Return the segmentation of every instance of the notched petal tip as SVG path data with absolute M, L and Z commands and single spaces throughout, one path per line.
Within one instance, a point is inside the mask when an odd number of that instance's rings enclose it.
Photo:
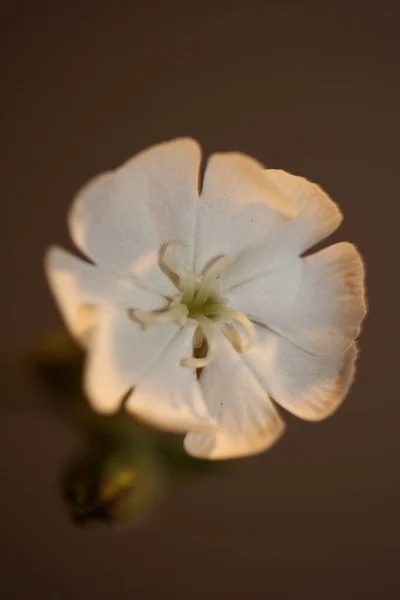
M 86 241 L 88 225 L 88 216 L 91 211 L 95 212 L 95 208 L 106 195 L 111 194 L 111 190 L 113 185 L 113 171 L 109 170 L 97 174 L 91 177 L 87 182 L 83 184 L 73 196 L 71 204 L 67 213 L 67 225 L 70 236 L 77 248 L 86 254 L 87 251 L 86 246 Z
M 297 229 L 292 232 L 298 238 L 299 252 L 304 252 L 332 234 L 339 226 L 343 220 L 343 216 L 339 206 L 320 185 L 304 177 L 291 174 L 283 170 L 275 169 L 266 169 L 265 174 L 266 178 L 291 202 L 293 209 L 293 224 Z
M 281 215 L 284 220 L 291 220 L 295 215 L 292 203 L 288 201 L 288 198 L 275 186 L 271 186 L 271 184 L 265 176 L 266 169 L 258 160 L 242 152 L 237 151 L 235 152 L 219 152 L 211 154 L 208 160 L 206 170 L 217 173 L 220 178 L 225 179 L 232 182 L 237 180 L 237 186 L 245 192 L 246 188 L 253 200 L 258 202 L 262 201 L 277 214 Z
M 169 153 L 172 157 L 174 153 L 181 152 L 184 154 L 197 154 L 200 161 L 202 150 L 200 143 L 195 139 L 189 136 L 181 136 L 183 137 L 172 138 L 154 144 L 139 151 L 121 165 L 118 170 L 123 169 L 132 162 L 143 157 L 153 156 L 155 158 L 158 156 L 163 159 L 168 158 Z
M 85 375 L 83 385 L 84 394 L 90 406 L 96 413 L 104 415 L 104 416 L 116 414 L 121 408 L 126 394 L 120 398 L 115 396 L 112 394 L 107 395 L 102 392 L 100 396 L 98 393 L 98 387 L 93 385 L 93 382 Z

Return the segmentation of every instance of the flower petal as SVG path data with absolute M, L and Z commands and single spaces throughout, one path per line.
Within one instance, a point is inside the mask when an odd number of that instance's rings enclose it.
M 179 330 L 179 326 L 173 323 L 161 323 L 144 331 L 140 325 L 128 318 L 127 312 L 114 307 L 105 307 L 99 311 L 96 331 L 93 336 L 85 373 L 85 391 L 91 403 L 95 410 L 104 413 L 114 412 L 119 409 L 123 398 L 132 387 L 138 384 L 147 375 Z
M 193 338 L 196 325 L 189 322 L 185 327 L 180 329 L 167 348 L 159 357 L 152 369 L 133 391 L 126 401 L 126 410 L 161 429 L 176 431 L 186 431 L 192 429 L 208 430 L 214 428 L 214 424 L 205 405 L 195 371 L 180 364 L 182 358 L 192 355 L 193 347 Z
M 202 270 L 210 260 L 220 255 L 237 253 L 249 244 L 262 240 L 271 229 L 293 216 L 292 208 L 285 195 L 265 177 L 265 170 L 258 162 L 247 156 L 238 153 L 212 154 L 206 168 L 197 217 L 195 245 L 195 267 L 197 271 Z
M 229 305 L 234 309 L 247 315 L 251 320 L 265 324 L 273 323 L 285 309 L 289 310 L 296 299 L 302 282 L 303 261 L 299 258 L 276 260 L 271 255 L 270 259 L 266 258 L 263 272 L 257 272 L 257 262 L 254 263 L 254 268 L 249 270 L 249 274 L 255 276 L 245 279 L 245 272 L 239 268 L 228 271 L 227 276 L 223 272 L 223 289 L 229 300 Z M 243 280 L 227 290 L 225 286 L 239 281 L 242 274 Z
M 292 175 L 282 170 L 269 169 L 265 171 L 265 178 L 280 190 L 281 194 L 286 196 L 294 211 L 294 217 L 290 224 L 287 237 L 291 244 L 296 246 L 297 252 L 301 253 L 322 240 L 336 230 L 342 220 L 342 216 L 338 207 L 330 198 L 317 184 L 313 183 L 302 177 Z
M 299 418 L 314 421 L 322 420 L 330 415 L 340 406 L 346 395 L 353 380 L 355 362 L 357 353 L 355 343 L 344 353 L 332 356 L 315 356 L 301 349 L 270 330 L 256 325 L 257 342 L 247 353 L 243 354 L 243 358 L 256 376 L 267 393 L 281 406 Z
M 164 293 L 169 281 L 156 266 L 158 253 L 161 245 L 176 239 L 192 242 L 196 207 L 198 199 L 198 179 L 201 151 L 196 141 L 189 139 L 177 139 L 153 147 L 140 153 L 115 171 L 102 174 L 91 181 L 78 193 L 69 216 L 71 237 L 80 249 L 100 265 L 109 267 L 120 273 L 129 273 L 146 278 L 150 287 Z
M 204 397 L 211 415 L 217 422 L 219 430 L 209 433 L 197 433 L 191 432 L 186 436 L 184 444 L 188 453 L 199 458 L 216 459 L 237 458 L 262 452 L 278 440 L 284 429 L 284 423 L 267 395 L 247 365 L 224 336 L 220 333 L 220 354 L 202 373 L 200 381 Z
M 267 170 L 262 173 L 270 184 L 279 188 L 289 207 L 293 207 L 293 218 L 284 222 L 270 231 L 262 240 L 253 242 L 236 254 L 232 263 L 225 268 L 222 275 L 225 290 L 233 287 L 260 275 L 281 264 L 298 256 L 311 246 L 327 236 L 337 228 L 341 220 L 341 215 L 339 209 L 320 187 L 303 178 L 292 175 L 283 171 L 273 170 Z
M 290 222 L 286 222 L 276 227 L 265 240 L 248 246 L 234 256 L 221 273 L 222 292 L 230 295 L 234 289 L 240 286 L 246 286 L 241 292 L 256 296 L 263 305 L 271 304 L 276 307 L 280 307 L 282 303 L 291 303 L 300 285 L 302 263 L 287 241 L 285 235 Z
M 113 273 L 90 264 L 57 247 L 50 247 L 46 253 L 45 262 L 45 269 L 47 278 L 59 309 L 72 335 L 76 337 L 80 342 L 85 343 L 87 330 L 93 326 L 93 308 L 99 305 L 115 305 L 127 309 L 133 307 L 156 309 L 162 307 L 166 300 L 152 292 L 141 289 L 137 286 L 132 278 L 126 278 L 118 277 Z
M 353 245 L 342 242 L 302 259 L 301 280 L 295 298 L 291 297 L 289 302 L 285 301 L 286 288 L 283 286 L 275 291 L 276 298 L 281 294 L 282 304 L 279 310 L 270 302 L 264 301 L 269 293 L 262 287 L 268 283 L 268 278 L 260 278 L 234 288 L 230 294 L 230 302 L 235 309 L 245 313 L 249 318 L 270 328 L 302 348 L 314 354 L 338 354 L 347 349 L 358 335 L 362 321 L 366 313 L 366 306 L 364 296 L 364 274 L 363 267 L 359 254 Z

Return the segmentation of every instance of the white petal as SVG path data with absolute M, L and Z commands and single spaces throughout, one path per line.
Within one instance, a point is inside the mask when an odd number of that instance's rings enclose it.
M 196 228 L 195 253 L 195 267 L 198 272 L 211 260 L 222 254 L 235 254 L 248 245 L 262 240 L 275 226 L 293 216 L 292 208 L 287 199 L 274 184 L 270 183 L 265 176 L 265 170 L 259 163 L 247 156 L 236 153 L 215 154 L 209 159 L 204 178 L 204 182 L 199 205 Z
M 289 303 L 285 301 L 286 290 L 282 288 L 282 304 L 280 310 L 275 309 L 271 302 L 263 302 L 266 296 L 261 285 L 259 291 L 255 287 L 257 280 L 233 289 L 230 295 L 230 303 L 235 309 L 243 312 L 251 319 L 272 329 L 302 348 L 314 354 L 338 354 L 347 349 L 359 334 L 361 323 L 366 313 L 364 294 L 364 274 L 362 262 L 356 248 L 350 244 L 342 242 L 329 247 L 315 254 L 302 259 L 301 281 L 296 295 Z M 280 294 L 277 288 L 276 297 Z
M 141 158 L 141 169 L 147 169 L 149 190 L 148 203 L 150 215 L 156 226 L 159 237 L 162 243 L 166 243 L 176 240 L 183 240 L 189 244 L 187 251 L 186 264 L 192 267 L 193 263 L 194 241 L 194 231 L 199 195 L 199 173 L 201 158 L 201 149 L 198 143 L 192 139 L 186 138 L 172 141 L 153 148 L 144 153 Z
M 111 307 L 103 307 L 98 314 L 97 328 L 92 338 L 85 374 L 85 390 L 90 402 L 96 411 L 104 413 L 113 412 L 120 408 L 122 399 L 132 387 L 137 385 L 147 375 L 179 330 L 178 325 L 171 323 L 161 323 L 144 331 L 139 324 L 129 319 L 126 311 Z
M 234 256 L 232 263 L 225 268 L 222 274 L 224 289 L 228 290 L 233 287 L 278 267 L 287 261 L 299 256 L 302 252 L 328 235 L 340 224 L 341 215 L 337 207 L 319 186 L 303 178 L 291 175 L 283 171 L 268 170 L 263 172 L 264 177 L 272 186 L 276 186 L 281 192 L 281 197 L 293 211 L 293 218 L 285 221 L 264 234 L 261 240 L 253 240 Z
M 331 356 L 315 356 L 301 349 L 268 329 L 256 325 L 257 342 L 247 353 L 243 354 L 243 358 L 255 374 L 266 391 L 277 403 L 290 412 L 300 418 L 313 421 L 324 419 L 333 413 L 340 405 L 344 399 L 353 380 L 355 360 L 357 354 L 355 344 L 351 345 L 345 353 Z
M 227 278 L 223 275 L 223 284 L 229 283 L 236 282 L 242 273 L 243 281 L 233 286 L 228 292 L 229 305 L 234 309 L 246 314 L 251 320 L 270 323 L 275 321 L 285 308 L 289 309 L 296 300 L 302 281 L 302 275 L 303 263 L 301 258 L 293 258 L 289 259 L 283 258 L 282 261 L 266 258 L 264 271 L 257 274 L 256 263 L 254 269 L 250 268 L 249 273 L 255 276 L 247 280 L 244 277 L 245 273 L 239 269 L 230 271 Z
M 169 282 L 160 270 L 154 267 L 161 245 L 178 238 L 192 243 L 196 206 L 198 199 L 198 177 L 201 152 L 197 143 L 190 139 L 179 139 L 155 146 L 137 155 L 117 170 L 100 175 L 86 185 L 77 196 L 72 208 L 69 220 L 71 235 L 77 246 L 98 264 L 110 267 L 121 273 L 140 274 L 153 289 L 165 293 Z
M 126 278 L 118 277 L 113 273 L 90 264 L 57 247 L 52 247 L 47 250 L 45 261 L 45 272 L 59 309 L 70 331 L 79 341 L 84 342 L 87 329 L 93 327 L 93 313 L 91 309 L 99 305 L 114 305 L 124 308 L 129 308 L 133 307 L 150 309 L 161 308 L 166 301 L 160 296 L 137 287 L 132 278 Z
M 239 252 L 232 256 L 232 260 L 224 269 L 221 274 L 223 289 L 227 292 L 233 288 L 279 267 L 287 261 L 297 256 L 285 242 L 285 233 L 288 222 L 276 226 L 262 241 L 247 246 Z
M 186 431 L 192 429 L 208 430 L 214 428 L 214 424 L 205 405 L 195 371 L 180 364 L 181 359 L 192 355 L 193 347 L 193 337 L 196 325 L 190 323 L 179 331 L 166 349 L 161 355 L 152 369 L 136 388 L 128 398 L 125 406 L 127 411 L 160 428 L 173 431 Z
M 267 169 L 265 173 L 266 178 L 271 184 L 275 185 L 290 202 L 294 210 L 294 218 L 290 225 L 288 237 L 292 246 L 296 244 L 297 252 L 301 253 L 322 240 L 336 230 L 342 220 L 342 216 L 338 207 L 330 198 L 317 184 L 313 183 L 302 177 L 292 175 L 282 170 Z
M 218 431 L 210 433 L 189 433 L 185 439 L 185 448 L 189 454 L 200 458 L 217 459 L 237 458 L 262 452 L 278 440 L 284 429 L 284 423 L 263 389 L 247 365 L 236 352 L 224 336 L 220 335 L 220 354 L 202 373 L 200 381 L 204 397 L 211 415 L 218 422 Z
M 230 295 L 235 288 L 243 286 L 239 293 L 255 296 L 264 306 L 271 303 L 279 307 L 283 301 L 286 305 L 291 302 L 297 292 L 300 283 L 302 263 L 287 238 L 288 228 L 291 222 L 286 222 L 274 228 L 263 241 L 248 246 L 234 256 L 232 260 L 224 269 L 221 274 L 221 280 L 224 294 Z

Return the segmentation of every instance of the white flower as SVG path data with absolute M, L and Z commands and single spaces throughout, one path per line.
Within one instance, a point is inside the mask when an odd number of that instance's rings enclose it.
M 304 179 L 278 170 L 266 170 L 250 157 L 236 153 L 215 154 L 208 160 L 200 198 L 198 191 L 201 150 L 192 139 L 179 139 L 150 148 L 116 170 L 97 177 L 79 192 L 69 216 L 70 233 L 77 247 L 96 264 L 89 264 L 56 247 L 49 250 L 46 260 L 47 275 L 59 307 L 72 334 L 88 349 L 84 386 L 93 408 L 104 413 L 116 411 L 124 400 L 125 410 L 161 428 L 186 432 L 185 449 L 194 456 L 216 459 L 242 456 L 261 452 L 277 440 L 285 426 L 273 401 L 300 418 L 319 421 L 337 409 L 351 385 L 356 354 L 355 342 L 365 311 L 362 262 L 354 246 L 342 242 L 302 258 L 303 253 L 333 232 L 342 220 L 338 208 L 318 186 Z

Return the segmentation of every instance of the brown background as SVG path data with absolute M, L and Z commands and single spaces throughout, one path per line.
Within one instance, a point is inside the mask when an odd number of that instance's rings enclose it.
M 171 495 L 144 529 L 119 535 L 103 527 L 82 531 L 71 526 L 58 492 L 58 469 L 77 443 L 74 432 L 49 415 L 34 391 L 6 389 L 1 413 L 0 452 L 1 598 L 7 599 L 168 598 L 282 598 L 339 599 L 398 598 L 400 482 L 398 312 L 399 118 L 400 4 L 386 0 L 376 2 L 260 1 L 200 3 L 148 2 L 8 2 L 1 23 L 1 188 L 2 349 L 19 352 L 43 326 L 59 322 L 42 275 L 42 255 L 48 242 L 67 243 L 65 216 L 72 194 L 91 176 L 122 161 L 150 144 L 184 134 L 198 138 L 206 152 L 237 149 L 255 156 L 267 166 L 283 168 L 320 182 L 343 208 L 346 222 L 332 239 L 350 239 L 360 247 L 368 267 L 370 315 L 364 329 L 358 378 L 346 403 L 335 417 L 317 426 L 290 419 L 289 433 L 270 453 L 244 461 L 228 476 L 198 482 Z

